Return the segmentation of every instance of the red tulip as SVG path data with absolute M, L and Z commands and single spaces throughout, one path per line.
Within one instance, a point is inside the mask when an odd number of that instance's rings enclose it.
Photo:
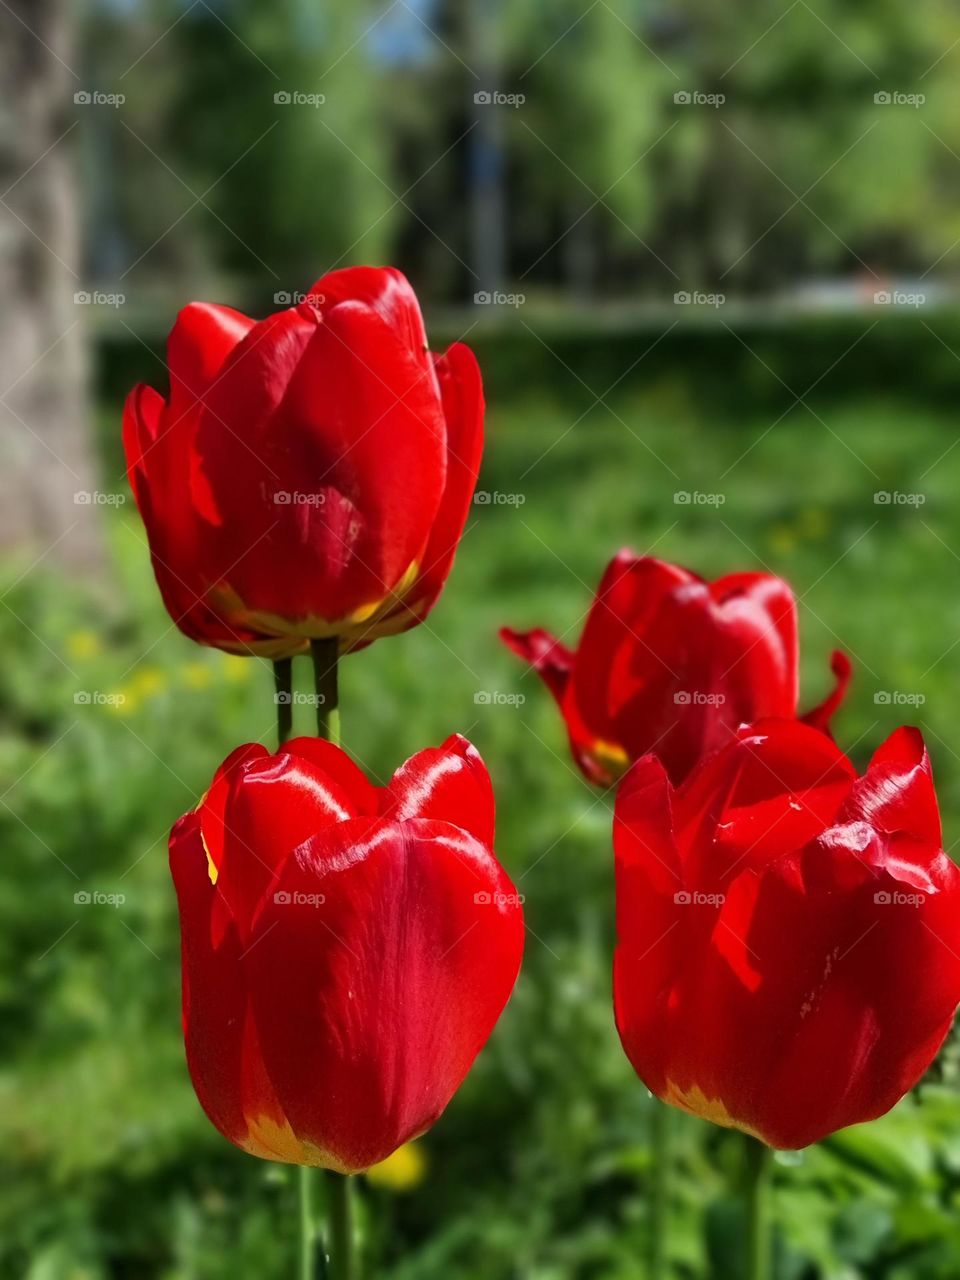
M 588 616 L 578 648 L 574 651 L 543 629 L 521 633 L 505 628 L 500 633 L 507 646 L 534 667 L 555 697 L 566 723 L 574 758 L 589 780 L 603 786 L 614 784 L 633 760 L 655 751 L 675 783 L 681 781 L 702 756 L 726 743 L 741 725 L 766 717 L 794 717 L 798 695 L 796 603 L 785 581 L 765 573 L 737 573 L 709 583 L 678 566 L 623 550 L 609 563 Z M 835 652 L 832 661 L 837 691 L 804 718 L 824 729 L 842 699 L 851 670 L 844 654 Z
M 654 756 L 638 761 L 619 786 L 615 816 L 618 945 L 614 968 L 615 1017 L 624 1049 L 640 1078 L 661 1099 L 721 1125 L 739 1128 L 778 1148 L 801 1148 L 844 1126 L 876 1118 L 894 1105 L 926 1071 L 950 1027 L 960 996 L 960 872 L 942 849 L 939 815 L 928 757 L 918 730 L 901 728 L 878 750 L 862 778 L 827 735 L 795 721 L 769 721 L 742 731 L 675 790 Z
M 439 748 L 422 751 L 406 762 L 383 789 L 373 786 L 342 750 L 320 739 L 296 739 L 271 756 L 261 745 L 240 746 L 222 765 L 198 808 L 177 822 L 169 849 L 181 916 L 184 1030 L 189 1068 L 200 1103 L 215 1126 L 238 1147 L 263 1158 L 356 1172 L 379 1162 L 436 1122 L 490 1034 L 515 984 L 523 947 L 523 913 L 514 887 L 493 854 L 494 800 L 489 777 L 477 751 L 458 735 Z
M 141 383 L 127 397 L 123 438 L 131 483 L 147 530 L 155 573 L 165 604 L 178 627 L 195 640 L 232 651 L 276 657 L 299 652 L 311 638 L 337 635 L 342 653 L 421 622 L 433 606 L 451 567 L 475 485 L 482 447 L 483 399 L 479 370 L 470 349 L 456 343 L 441 357 L 430 355 L 417 299 L 405 278 L 393 269 L 355 268 L 331 273 L 318 281 L 304 301 L 258 322 L 226 307 L 193 302 L 180 313 L 168 343 L 170 399 Z

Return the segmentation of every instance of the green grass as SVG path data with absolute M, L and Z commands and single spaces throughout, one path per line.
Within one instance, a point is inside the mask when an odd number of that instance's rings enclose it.
M 630 1280 L 642 1273 L 648 1205 L 647 1096 L 619 1049 L 610 1008 L 612 897 L 609 801 L 593 793 L 568 761 L 562 725 L 541 685 L 497 643 L 498 626 L 544 624 L 574 640 L 605 561 L 622 544 L 677 560 L 709 576 L 759 566 L 787 576 L 801 600 L 803 702 L 823 696 L 830 649 L 840 645 L 855 659 L 856 684 L 835 728 L 859 764 L 902 721 L 924 727 L 940 786 L 948 848 L 960 839 L 960 744 L 954 713 L 960 638 L 960 454 L 951 417 L 864 398 L 799 406 L 776 423 L 756 413 L 711 421 L 687 394 L 682 369 L 635 393 L 628 382 L 595 407 L 559 364 L 554 387 L 492 406 L 481 490 L 522 496 L 522 504 L 475 505 L 449 587 L 426 626 L 346 660 L 342 673 L 344 746 L 380 780 L 414 750 L 460 730 L 478 745 L 498 790 L 498 852 L 525 895 L 529 930 L 525 966 L 512 1003 L 466 1084 L 423 1144 L 429 1162 L 423 1185 L 405 1195 L 365 1188 L 368 1248 L 393 1280 Z M 3 863 L 0 897 L 0 1162 L 0 1275 L 45 1280 L 114 1277 L 161 1280 L 291 1275 L 295 1193 L 288 1171 L 254 1161 L 227 1145 L 200 1114 L 181 1057 L 176 907 L 166 865 L 165 834 L 234 744 L 272 735 L 271 675 L 266 665 L 197 649 L 170 627 L 152 583 L 142 531 L 129 505 L 110 526 L 114 570 L 107 588 L 88 594 L 33 573 L 12 588 L 0 613 L 5 659 L 0 679 Z M 884 1121 L 846 1133 L 779 1166 L 780 1280 L 862 1276 L 917 1280 L 957 1275 L 960 1118 L 951 1053 L 933 1081 Z M 676 1115 L 678 1170 L 669 1247 L 675 1278 L 736 1277 L 738 1139 Z M 74 704 L 78 689 L 128 695 L 122 708 Z M 125 894 L 121 907 L 75 904 L 80 889 Z M 923 506 L 876 504 L 876 491 L 923 494 Z M 722 494 L 722 506 L 676 504 L 678 491 Z M 477 704 L 478 691 L 524 694 L 520 706 Z M 916 705 L 877 704 L 880 691 L 908 695 Z

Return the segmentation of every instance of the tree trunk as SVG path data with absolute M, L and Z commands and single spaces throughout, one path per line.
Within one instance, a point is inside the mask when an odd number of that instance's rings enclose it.
M 8 0 L 0 13 L 0 75 L 6 91 L 0 113 L 0 502 L 0 551 L 8 562 L 12 552 L 26 563 L 41 557 L 44 564 L 74 570 L 95 568 L 101 557 L 96 469 L 88 403 L 85 325 L 91 308 L 78 305 L 80 210 L 72 157 L 80 111 L 98 109 L 74 105 L 74 94 L 84 87 L 75 72 L 75 0 Z

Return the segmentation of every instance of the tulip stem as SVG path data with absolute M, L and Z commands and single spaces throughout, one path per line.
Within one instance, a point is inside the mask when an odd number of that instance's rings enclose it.
M 352 1207 L 352 1181 L 350 1177 L 329 1171 L 326 1178 L 327 1192 L 327 1244 L 329 1256 L 327 1274 L 330 1280 L 356 1280 L 353 1246 Z M 313 664 L 318 736 L 338 745 L 340 741 L 340 723 L 338 681 L 339 640 L 337 636 L 311 640 L 311 655 Z
M 311 1166 L 297 1166 L 300 1234 L 299 1263 L 298 1280 L 316 1280 L 315 1263 L 316 1246 L 312 1199 L 314 1172 Z
M 654 1097 L 650 1118 L 651 1174 L 652 1180 L 649 1267 L 649 1280 L 662 1280 L 665 1274 L 666 1236 L 669 1206 L 671 1163 L 671 1119 L 670 1108 Z
M 358 1280 L 353 1245 L 353 1180 L 351 1176 L 330 1172 L 327 1177 L 328 1197 L 329 1241 L 329 1280 Z
M 772 1212 L 773 1151 L 765 1144 L 747 1135 L 746 1140 L 746 1185 L 748 1280 L 771 1280 L 773 1251 Z
M 318 736 L 339 745 L 340 737 L 338 682 L 338 666 L 339 644 L 337 636 L 311 640 L 311 654 L 313 662 L 315 686 Z
M 291 736 L 293 719 L 292 678 L 292 658 L 274 660 L 275 698 L 277 713 L 278 746 L 282 747 Z

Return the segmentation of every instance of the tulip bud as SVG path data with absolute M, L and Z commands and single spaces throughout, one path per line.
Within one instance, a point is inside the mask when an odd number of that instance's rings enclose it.
M 505 628 L 500 633 L 507 646 L 534 667 L 554 695 L 566 723 L 573 756 L 588 779 L 604 787 L 615 783 L 634 760 L 655 752 L 674 782 L 681 782 L 701 757 L 729 741 L 740 725 L 763 718 L 796 716 L 798 692 L 798 654 L 796 604 L 789 585 L 766 573 L 737 573 L 709 583 L 684 568 L 622 550 L 608 565 L 575 651 L 541 629 L 521 633 Z M 825 731 L 844 694 L 851 668 L 843 653 L 834 653 L 832 665 L 838 688 L 831 696 L 804 718 Z
M 459 1086 L 506 1004 L 518 974 L 523 945 L 522 901 L 493 853 L 494 802 L 489 776 L 476 750 L 458 736 L 405 762 L 385 788 L 374 787 L 339 747 L 317 739 L 294 739 L 273 756 L 257 744 L 241 747 L 224 762 L 198 808 L 181 819 L 171 835 L 170 856 L 181 916 L 184 1030 L 189 1068 L 199 1100 L 213 1123 L 232 1143 L 259 1157 L 356 1173 L 378 1163 L 434 1124 Z
M 646 1086 L 660 1098 L 702 1118 L 751 1133 L 775 1148 L 801 1148 L 842 1127 L 875 1118 L 888 1110 L 921 1078 L 949 1030 L 960 996 L 960 872 L 944 851 L 929 761 L 919 731 L 901 728 L 878 750 L 862 778 L 826 734 L 794 721 L 770 721 L 742 730 L 731 744 L 700 764 L 683 785 L 674 789 L 657 759 L 646 757 L 631 769 L 618 790 L 614 827 L 618 941 L 613 971 L 616 1022 L 626 1054 Z
M 168 341 L 169 398 L 142 384 L 129 393 L 124 414 L 124 441 L 131 484 L 146 527 L 157 583 L 174 623 L 192 639 L 227 650 L 277 658 L 305 650 L 310 639 L 337 636 L 342 653 L 414 626 L 428 615 L 450 570 L 475 486 L 482 448 L 483 396 L 479 370 L 469 348 L 456 343 L 441 357 L 429 353 L 418 302 L 407 280 L 394 269 L 352 268 L 324 276 L 299 303 L 258 323 L 227 307 L 194 302 L 182 311 Z

